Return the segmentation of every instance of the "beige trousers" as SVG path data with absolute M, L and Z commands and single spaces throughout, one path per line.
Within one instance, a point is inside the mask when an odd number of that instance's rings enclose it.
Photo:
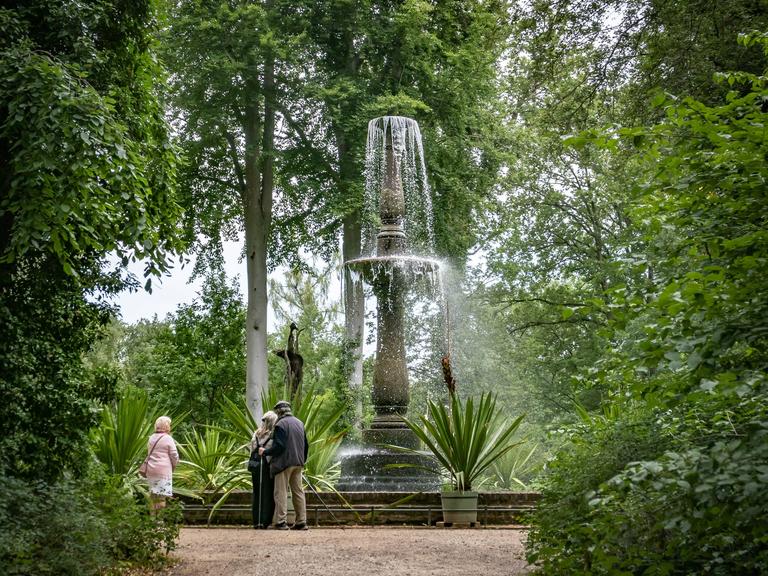
M 295 514 L 295 524 L 306 524 L 306 505 L 302 482 L 302 466 L 290 467 L 276 475 L 274 479 L 274 494 L 276 514 L 275 520 L 278 525 L 287 521 L 287 508 L 288 488 L 290 487 Z

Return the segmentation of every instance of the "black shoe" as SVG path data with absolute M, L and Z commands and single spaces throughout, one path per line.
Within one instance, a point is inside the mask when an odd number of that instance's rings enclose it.
M 296 523 L 298 524 L 294 524 L 291 528 L 291 530 L 300 530 L 305 531 L 309 529 L 306 523 Z
M 286 522 L 281 522 L 283 523 L 279 523 L 274 526 L 274 529 L 279 530 L 289 530 L 289 528 Z

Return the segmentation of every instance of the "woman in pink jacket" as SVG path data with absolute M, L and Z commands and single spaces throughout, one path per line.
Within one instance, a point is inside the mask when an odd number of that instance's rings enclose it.
M 168 416 L 160 416 L 155 423 L 155 433 L 150 436 L 147 447 L 148 451 L 147 462 L 147 478 L 149 485 L 151 508 L 153 513 L 165 506 L 166 497 L 172 496 L 172 474 L 179 460 L 179 456 L 175 442 L 170 434 L 171 420 Z

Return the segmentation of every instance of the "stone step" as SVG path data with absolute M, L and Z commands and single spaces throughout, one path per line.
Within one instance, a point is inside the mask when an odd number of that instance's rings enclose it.
M 320 525 L 367 524 L 400 524 L 433 525 L 442 521 L 442 509 L 439 492 L 406 494 L 398 492 L 382 493 L 376 492 L 314 493 L 310 491 L 306 493 L 308 520 L 310 524 Z M 478 524 L 491 525 L 527 524 L 526 517 L 533 509 L 539 497 L 538 493 L 481 493 L 478 499 Z M 237 491 L 224 503 L 211 520 L 211 524 L 251 524 L 251 493 L 247 491 Z M 185 524 L 207 524 L 212 504 L 203 504 L 190 498 L 182 498 Z

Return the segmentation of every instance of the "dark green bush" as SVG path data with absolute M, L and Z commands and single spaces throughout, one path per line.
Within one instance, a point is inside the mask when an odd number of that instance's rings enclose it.
M 103 539 L 107 531 L 106 523 L 74 483 L 65 480 L 49 486 L 42 481 L 33 483 L 7 476 L 0 476 L 0 572 L 9 575 L 60 575 L 96 574 L 100 568 L 108 564 L 108 555 Z
M 763 489 L 768 483 L 768 393 L 754 393 L 743 398 L 714 397 L 695 406 L 668 411 L 651 420 L 641 430 L 622 421 L 581 431 L 573 445 L 560 453 L 545 484 L 543 501 L 536 513 L 535 526 L 529 540 L 529 559 L 538 562 L 544 573 L 570 575 L 613 575 L 764 574 L 768 573 L 768 507 Z
M 0 474 L 0 573 L 11 576 L 30 575 L 63 575 L 84 576 L 103 573 L 106 568 L 126 563 L 148 565 L 156 565 L 162 562 L 166 551 L 172 549 L 179 529 L 180 511 L 178 505 L 173 505 L 156 519 L 149 516 L 148 507 L 142 498 L 138 500 L 120 487 L 120 483 L 94 471 L 90 477 L 81 481 L 65 478 L 53 484 L 24 480 Z
M 106 482 L 95 488 L 93 502 L 107 525 L 108 533 L 104 535 L 109 556 L 112 562 L 126 562 L 147 565 L 156 565 L 164 560 L 164 554 L 174 548 L 182 518 L 181 505 L 172 500 L 166 509 L 162 510 L 157 518 L 150 517 L 147 503 L 144 497 L 130 492 L 119 477 L 108 477 Z
M 554 460 L 548 464 L 546 473 L 542 480 L 542 498 L 532 519 L 533 526 L 528 539 L 528 560 L 540 564 L 548 574 L 590 574 L 591 564 L 592 532 L 587 524 L 591 515 L 590 497 L 600 486 L 622 471 L 629 462 L 650 459 L 663 452 L 669 441 L 662 433 L 658 416 L 649 410 L 625 410 L 614 419 L 596 418 L 590 423 L 582 423 L 562 432 L 568 439 Z
M 638 462 L 629 466 L 600 489 L 590 503 L 592 511 L 588 527 L 596 550 L 592 573 L 673 574 L 706 574 L 719 575 L 768 573 L 768 506 L 763 488 L 768 484 L 768 395 L 756 394 L 727 407 L 722 400 L 716 403 L 708 418 L 700 412 L 696 415 L 699 435 L 688 449 L 667 452 L 655 461 Z
M 89 382 L 83 377 L 81 356 L 98 336 L 110 313 L 107 306 L 86 301 L 83 288 L 74 280 L 64 275 L 56 262 L 40 258 L 25 262 L 24 272 L 13 275 L 0 272 L 0 396 L 4 399 L 0 404 L 0 466 L 14 476 L 55 482 L 64 469 L 72 469 L 87 461 L 87 431 L 98 422 L 98 414 L 94 409 L 94 403 L 110 401 L 115 395 L 108 382 Z

